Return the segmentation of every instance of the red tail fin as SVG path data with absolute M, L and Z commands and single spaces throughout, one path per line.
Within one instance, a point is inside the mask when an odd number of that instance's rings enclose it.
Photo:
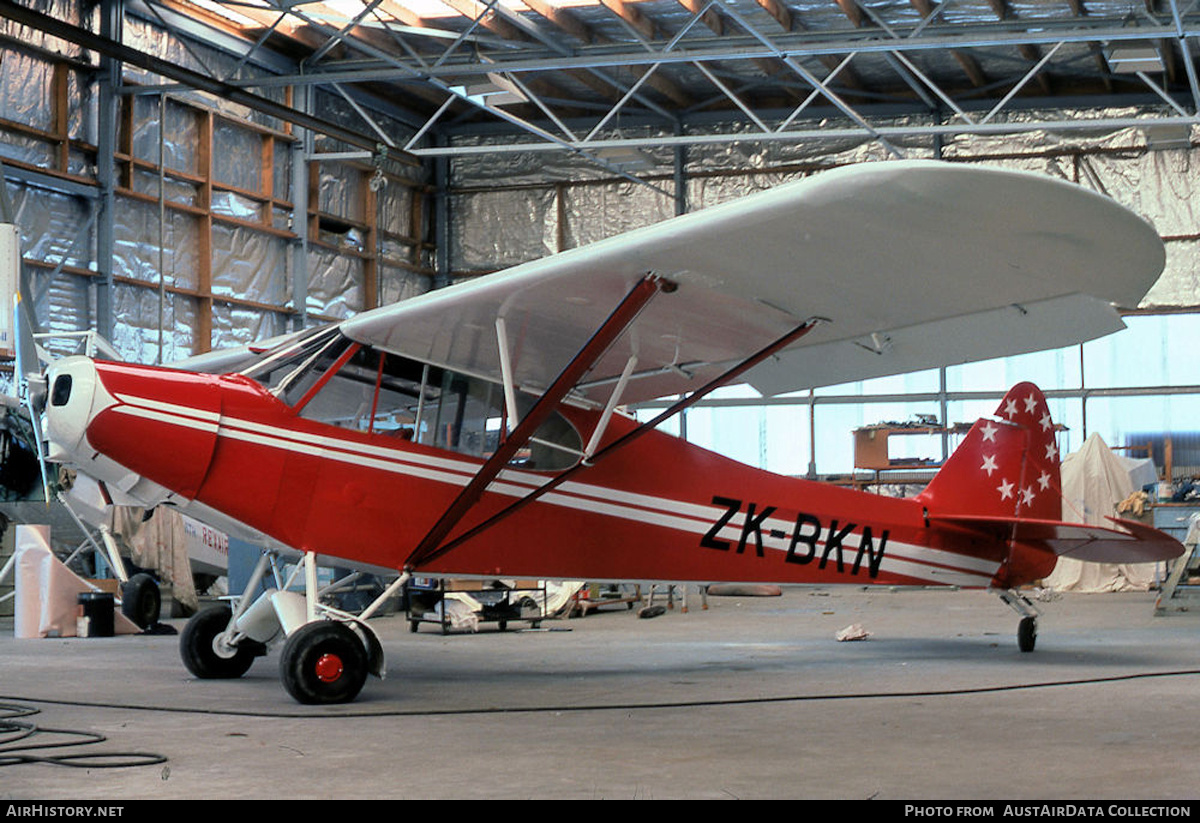
M 1021 383 L 1012 388 L 1001 403 L 994 418 L 982 418 L 976 422 L 964 440 L 919 497 L 929 511 L 942 515 L 966 515 L 1025 518 L 1058 521 L 1062 515 L 1058 449 L 1054 428 L 1044 396 L 1033 383 Z

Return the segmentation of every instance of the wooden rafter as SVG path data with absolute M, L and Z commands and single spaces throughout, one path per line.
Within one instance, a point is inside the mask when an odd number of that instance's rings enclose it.
M 784 31 L 808 31 L 809 29 L 798 16 L 792 13 L 788 7 L 776 0 L 756 0 L 761 7 L 777 22 Z M 861 91 L 866 87 L 852 67 L 848 66 L 841 70 L 838 76 L 838 82 L 845 87 Z M 820 60 L 831 72 L 842 62 L 841 56 L 831 55 L 821 55 Z
M 1009 19 L 1014 16 L 1007 0 L 988 0 L 993 12 L 999 20 Z M 1031 44 L 1018 44 L 1018 50 L 1022 57 L 1032 65 L 1036 65 L 1041 59 L 1041 50 Z M 1053 93 L 1048 76 L 1043 72 L 1039 72 L 1035 79 L 1044 93 L 1048 95 Z
M 976 59 L 967 52 L 957 49 L 951 49 L 950 53 L 959 64 L 973 86 L 980 88 L 985 86 L 987 81 L 983 71 Z M 936 12 L 931 0 L 910 0 L 911 5 L 921 14 L 923 18 L 927 18 Z
M 701 22 L 715 34 L 719 36 L 725 34 L 724 18 L 710 8 L 703 13 L 700 18 Z M 773 76 L 779 74 L 785 67 L 779 59 L 755 58 L 751 62 L 767 76 Z M 704 8 L 706 4 L 704 0 L 677 0 L 682 6 L 694 15 L 700 13 Z
M 1096 43 L 1090 43 L 1089 48 L 1100 75 L 1103 79 L 1103 83 L 1107 91 L 1111 92 L 1113 87 L 1109 72 L 1109 67 L 1101 49 Z M 1082 18 L 1087 16 L 1088 12 L 1082 0 L 1067 0 L 1070 9 L 1075 17 Z
M 477 20 L 480 27 L 505 40 L 516 42 L 530 42 L 531 37 L 517 25 L 477 0 L 441 0 L 444 4 L 468 19 Z M 555 97 L 561 99 L 568 99 L 572 96 L 559 85 L 544 79 L 523 80 L 533 94 L 543 97 Z M 595 78 L 584 72 L 573 71 L 568 74 L 586 84 L 593 90 L 616 99 L 611 87 L 596 82 Z
M 835 0 L 835 1 L 844 14 L 855 28 L 862 28 L 864 24 L 864 16 L 862 11 L 854 0 Z
M 553 5 L 545 0 L 526 0 L 526 5 L 543 19 L 583 44 L 605 44 L 611 41 L 591 27 L 568 9 Z M 676 83 L 664 74 L 656 72 L 646 79 L 645 85 L 669 100 L 675 105 L 687 107 L 692 103 L 690 96 Z M 588 72 L 578 72 L 576 76 L 582 82 L 593 83 L 603 83 Z M 638 79 L 649 69 L 635 65 L 629 67 L 629 71 Z M 609 84 L 603 84 L 610 95 L 615 88 Z
M 600 0 L 601 4 L 623 21 L 647 42 L 652 42 L 659 37 L 658 30 L 654 22 L 640 11 L 634 3 L 627 0 Z

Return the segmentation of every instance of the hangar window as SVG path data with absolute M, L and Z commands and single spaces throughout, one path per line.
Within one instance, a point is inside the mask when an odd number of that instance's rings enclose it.
M 301 340 L 269 356 L 244 374 L 262 383 L 303 418 L 387 437 L 395 437 L 484 458 L 497 450 L 504 426 L 503 391 L 490 382 L 434 367 L 359 345 L 333 329 Z M 511 465 L 536 470 L 561 470 L 577 462 L 583 444 L 577 431 L 565 418 L 555 414 L 540 427 L 529 445 L 514 458 Z M 530 396 L 518 396 L 519 412 L 526 413 L 535 401 Z

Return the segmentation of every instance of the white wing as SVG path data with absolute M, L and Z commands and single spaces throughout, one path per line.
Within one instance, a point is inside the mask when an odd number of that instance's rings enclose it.
M 360 315 L 343 324 L 348 336 L 396 353 L 499 382 L 501 377 L 496 318 L 504 317 L 516 384 L 534 391 L 547 386 L 637 281 L 651 271 L 678 284 L 677 291 L 659 294 L 580 386 L 578 393 L 601 402 L 631 354 L 637 354 L 637 374 L 623 398 L 626 403 L 688 391 L 812 316 L 829 319 L 793 348 L 751 373 L 750 382 L 769 394 L 946 364 L 1073 344 L 1123 327 L 1111 304 L 1133 308 L 1158 278 L 1165 260 L 1163 244 L 1151 225 L 1111 200 L 1070 183 L 1026 173 L 920 161 L 899 161 L 843 168 Z

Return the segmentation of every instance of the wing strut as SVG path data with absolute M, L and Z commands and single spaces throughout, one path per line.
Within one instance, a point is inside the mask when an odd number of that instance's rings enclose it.
M 733 381 L 747 371 L 803 337 L 825 319 L 811 318 L 794 329 L 667 408 L 652 419 L 641 424 L 598 451 L 587 459 L 562 472 L 527 495 L 440 547 L 432 546 L 418 555 L 417 551 L 411 554 L 406 568 L 410 570 L 421 564 L 437 559 L 481 532 L 495 525 L 559 486 L 576 474 L 629 444 L 639 437 L 697 402 L 712 391 Z
M 645 305 L 661 291 L 673 290 L 673 285 L 657 276 L 651 275 L 642 279 L 627 295 L 503 441 L 405 561 L 404 568 L 411 569 L 441 553 L 437 549 L 449 532 L 481 497 L 489 484 L 529 440 L 567 395 L 596 364 L 614 342 L 622 335 Z M 509 415 L 515 415 L 516 409 L 509 409 Z

